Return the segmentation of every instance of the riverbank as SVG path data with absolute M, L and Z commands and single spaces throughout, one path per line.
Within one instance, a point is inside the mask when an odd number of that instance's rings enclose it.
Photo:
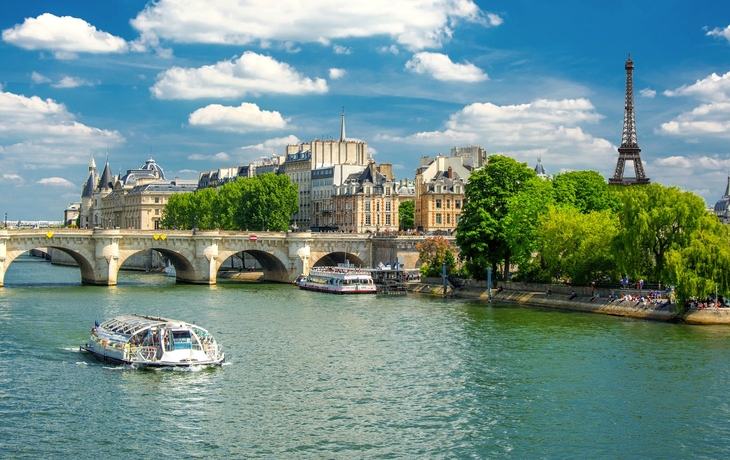
M 670 304 L 665 298 L 658 303 L 614 300 L 608 301 L 609 294 L 639 294 L 628 290 L 599 290 L 600 298 L 591 302 L 590 287 L 573 288 L 566 286 L 545 285 L 504 282 L 498 282 L 503 289 L 499 292 L 492 288 L 492 300 L 498 302 L 508 302 L 559 309 L 612 315 L 667 322 L 674 321 L 702 325 L 730 324 L 730 308 L 691 309 L 682 315 L 677 313 L 675 304 Z M 463 287 L 454 288 L 448 284 L 446 293 L 448 297 L 472 299 L 488 301 L 490 296 L 484 283 L 471 281 Z M 425 279 L 420 283 L 409 283 L 408 288 L 410 292 L 443 296 L 443 287 L 438 279 Z M 575 289 L 577 297 L 570 299 L 570 294 Z M 549 288 L 553 293 L 546 295 Z

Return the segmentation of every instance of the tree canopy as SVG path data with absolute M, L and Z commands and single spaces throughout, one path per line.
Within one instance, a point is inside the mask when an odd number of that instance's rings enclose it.
M 493 155 L 488 158 L 488 164 L 484 167 L 476 170 L 470 175 L 468 183 L 465 187 L 465 202 L 460 220 L 457 226 L 457 243 L 461 250 L 460 256 L 466 263 L 471 274 L 479 279 L 485 279 L 487 267 L 491 265 L 495 272 L 498 264 L 504 264 L 505 272 L 509 271 L 511 250 L 506 238 L 505 218 L 509 212 L 508 201 L 525 188 L 528 180 L 537 176 L 525 163 L 520 163 L 507 156 Z
M 292 184 L 288 176 L 268 173 L 250 178 L 240 178 L 236 181 L 225 184 L 217 191 L 211 188 L 202 189 L 195 192 L 175 194 L 169 198 L 162 215 L 161 224 L 164 228 L 175 229 L 191 229 L 195 227 L 202 229 L 222 228 L 228 230 L 242 229 L 284 231 L 288 228 L 291 218 L 298 209 L 298 187 Z
M 423 263 L 420 268 L 421 273 L 425 276 L 430 277 L 436 277 L 442 275 L 443 265 L 445 263 L 447 267 L 447 274 L 451 274 L 456 267 L 455 249 L 451 243 L 442 236 L 427 237 L 422 243 L 416 243 L 416 248 L 419 252 L 419 258 Z
M 402 230 L 407 230 L 415 228 L 415 222 L 414 218 L 415 214 L 415 202 L 412 200 L 408 200 L 402 202 L 399 206 L 398 213 L 399 211 L 399 228 Z

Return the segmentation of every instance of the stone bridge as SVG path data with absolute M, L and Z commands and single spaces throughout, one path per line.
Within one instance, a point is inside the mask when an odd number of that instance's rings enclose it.
M 420 265 L 415 244 L 424 237 L 379 238 L 370 234 L 251 232 L 206 231 L 182 231 L 99 229 L 88 230 L 72 229 L 12 230 L 0 229 L 0 287 L 4 285 L 4 277 L 9 265 L 21 254 L 36 248 L 54 248 L 64 252 L 74 259 L 80 268 L 82 284 L 97 285 L 116 285 L 118 271 L 127 259 L 136 253 L 152 249 L 169 258 L 176 269 L 177 282 L 197 284 L 215 284 L 218 270 L 226 259 L 240 252 L 246 252 L 256 259 L 263 269 L 265 281 L 292 282 L 300 273 L 308 274 L 311 267 L 333 265 L 347 261 L 357 266 L 372 267 L 380 262 L 399 261 L 406 268 L 416 268 Z

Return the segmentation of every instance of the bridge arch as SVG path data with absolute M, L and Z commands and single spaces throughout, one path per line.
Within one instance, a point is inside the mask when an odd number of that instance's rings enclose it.
M 263 281 L 286 282 L 290 282 L 290 275 L 285 262 L 287 259 L 284 254 L 277 250 L 269 251 L 253 249 L 241 249 L 237 251 L 232 250 L 220 251 L 216 260 L 215 273 L 227 259 L 240 252 L 246 253 L 252 256 L 261 266 L 264 274 Z
M 366 267 L 367 263 L 356 254 L 348 252 L 337 251 L 325 254 L 312 261 L 312 267 L 337 266 L 338 264 L 347 262 L 358 267 Z
M 182 281 L 195 279 L 195 268 L 193 264 L 195 257 L 189 250 L 182 248 L 173 250 L 169 248 L 153 246 L 153 247 L 134 249 L 119 250 L 118 259 L 118 263 L 116 268 L 117 272 L 114 276 L 115 279 L 124 262 L 134 255 L 151 249 L 158 252 L 170 260 L 175 269 L 176 275 L 176 279 Z
M 28 244 L 23 244 L 6 253 L 5 260 L 2 262 L 3 268 L 0 278 L 0 286 L 4 285 L 4 276 L 10 264 L 16 259 L 23 254 L 34 249 L 41 248 L 49 249 L 50 248 L 56 249 L 69 255 L 78 264 L 80 271 L 82 284 L 95 284 L 96 279 L 93 261 L 94 259 L 90 251 L 82 248 L 76 248 L 72 249 L 59 244 L 35 244 L 32 242 Z

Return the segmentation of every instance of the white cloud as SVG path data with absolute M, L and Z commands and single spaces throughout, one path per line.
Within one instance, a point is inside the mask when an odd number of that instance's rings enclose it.
M 399 55 L 399 48 L 395 45 L 389 45 L 391 46 L 386 46 L 380 47 L 376 50 L 380 53 L 391 53 L 395 55 Z
M 684 85 L 674 90 L 666 90 L 663 95 L 670 97 L 681 96 L 693 96 L 703 101 L 709 102 L 730 100 L 730 71 L 721 76 L 714 73 L 702 80 L 697 80 L 693 85 Z
M 31 79 L 37 84 L 47 83 L 51 81 L 50 79 L 34 71 L 31 75 Z
M 0 92 L 0 156 L 7 161 L 15 161 L 31 164 L 51 165 L 88 163 L 88 150 L 121 144 L 125 139 L 117 132 L 91 127 L 75 121 L 74 115 L 69 112 L 65 106 L 50 99 L 42 99 L 36 96 L 28 97 L 7 92 Z
M 532 165 L 538 155 L 542 155 L 544 163 L 554 170 L 561 168 L 575 168 L 595 169 L 599 167 L 607 167 L 606 173 L 612 172 L 616 156 L 616 147 L 605 139 L 594 137 L 578 125 L 584 123 L 596 123 L 602 118 L 588 99 L 574 99 L 554 100 L 540 99 L 526 104 L 501 106 L 490 103 L 474 103 L 451 115 L 441 131 L 421 132 L 403 137 L 379 136 L 374 140 L 395 141 L 418 145 L 428 145 L 432 150 L 447 149 L 456 145 L 481 145 L 491 153 L 499 153 L 511 156 Z
M 204 127 L 212 130 L 234 132 L 243 132 L 284 129 L 287 122 L 279 112 L 261 110 L 257 104 L 243 102 L 240 106 L 235 107 L 212 104 L 197 110 L 189 115 L 189 121 L 191 125 Z
M 350 48 L 344 46 L 338 45 L 334 44 L 336 45 L 333 45 L 333 49 L 336 54 L 341 54 L 348 55 L 352 52 Z
M 724 38 L 730 41 L 730 26 L 727 26 L 725 29 L 717 28 L 707 32 L 706 35 L 708 36 L 712 36 L 722 38 Z
M 3 174 L 2 177 L 4 181 L 19 182 L 24 182 L 23 178 L 17 174 Z
M 193 154 L 188 156 L 187 159 L 192 160 L 205 160 L 226 161 L 230 161 L 230 156 L 225 152 L 219 152 L 219 153 L 212 155 Z
M 81 86 L 93 86 L 93 83 L 85 79 L 81 78 L 67 76 L 51 86 L 58 88 L 73 88 Z
M 24 22 L 2 31 L 2 40 L 27 50 L 47 50 L 54 51 L 57 58 L 64 59 L 75 57 L 75 53 L 81 52 L 90 53 L 123 53 L 129 51 L 129 44 L 123 39 L 99 30 L 82 19 L 66 16 L 59 17 L 49 13 L 45 13 L 35 18 L 26 18 Z
M 60 177 L 52 177 L 48 178 L 44 178 L 37 181 L 38 184 L 51 186 L 56 187 L 63 187 L 76 188 L 77 186 L 73 183 L 67 180 Z
M 156 83 L 150 90 L 154 97 L 160 99 L 192 99 L 208 97 L 220 97 L 224 98 L 241 97 L 247 94 L 273 93 L 295 95 L 313 93 L 326 93 L 328 89 L 326 81 L 321 78 L 312 79 L 304 77 L 288 64 L 277 61 L 273 58 L 248 51 L 237 59 L 221 61 L 215 64 L 196 68 L 173 67 L 159 74 Z
M 193 0 L 161 0 L 149 3 L 130 23 L 145 36 L 153 36 L 183 43 L 207 43 L 241 45 L 257 42 L 266 43 L 272 41 L 327 44 L 332 40 L 378 36 L 389 36 L 399 44 L 413 51 L 429 48 L 438 48 L 451 39 L 453 29 L 461 22 L 477 23 L 487 27 L 501 25 L 502 19 L 494 14 L 486 14 L 471 0 L 405 0 L 398 2 L 387 0 L 370 0 L 365 8 L 361 3 L 332 0 L 313 0 L 303 3 L 298 0 L 209 0 L 203 9 Z
M 422 52 L 415 54 L 412 59 L 405 64 L 406 69 L 415 73 L 422 74 L 428 74 L 437 80 L 446 81 L 451 81 L 474 82 L 483 81 L 488 79 L 488 75 L 479 68 L 468 62 L 461 64 L 453 63 L 448 56 L 440 53 Z
M 661 125 L 658 131 L 664 134 L 687 136 L 709 136 L 726 138 L 730 137 L 730 72 L 720 76 L 714 73 L 702 80 L 697 80 L 693 85 L 684 85 L 674 90 L 668 90 L 663 93 L 668 97 L 691 96 L 703 102 L 692 110 L 683 112 L 674 119 Z
M 342 78 L 347 75 L 347 71 L 343 69 L 337 68 L 333 68 L 329 69 L 329 78 L 332 80 L 336 80 Z
M 499 16 L 497 14 L 489 13 L 488 12 L 487 17 L 488 21 L 491 26 L 495 26 L 495 27 L 500 25 L 503 23 L 503 19 Z
M 251 145 L 243 146 L 239 148 L 242 150 L 251 150 L 259 152 L 282 150 L 283 152 L 283 148 L 288 145 L 298 145 L 301 141 L 297 137 L 293 135 L 288 135 L 290 136 L 279 138 L 274 138 L 266 140 L 262 143 Z
M 650 98 L 654 98 L 656 95 L 656 91 L 649 88 L 643 88 L 645 89 L 641 89 L 639 93 L 643 97 Z

